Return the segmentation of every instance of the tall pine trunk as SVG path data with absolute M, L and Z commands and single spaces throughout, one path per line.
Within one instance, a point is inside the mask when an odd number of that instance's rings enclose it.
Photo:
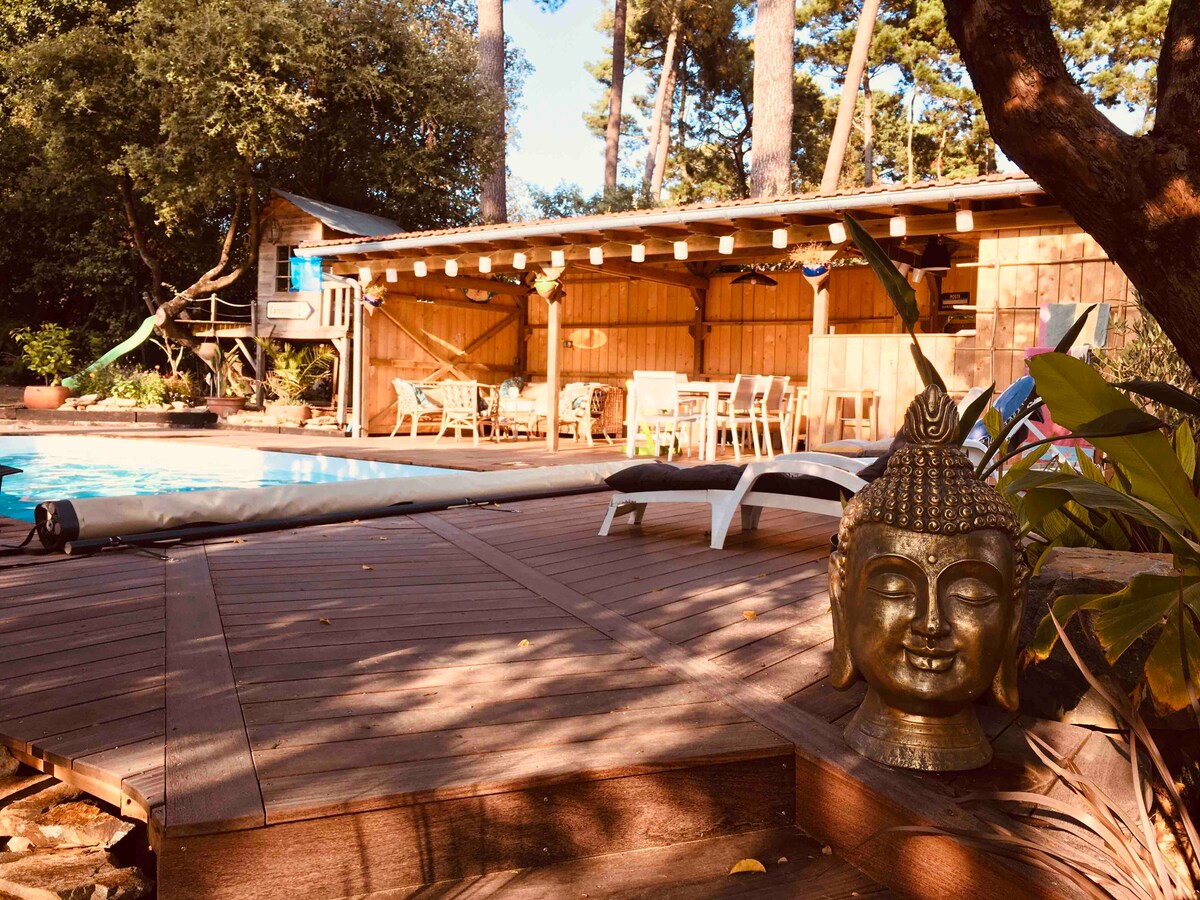
M 864 185 L 873 186 L 875 173 L 874 150 L 874 113 L 873 94 L 870 81 L 870 71 L 864 73 L 862 82 L 863 100 L 863 120 L 862 124 L 863 144 Z
M 837 189 L 852 128 L 857 95 L 869 55 L 875 23 L 881 0 L 864 0 L 858 22 L 856 35 L 841 92 L 838 112 L 821 184 L 821 194 L 831 194 Z
M 503 0 L 478 0 L 479 69 L 482 82 L 497 106 L 491 129 L 491 136 L 496 154 L 495 166 L 485 180 L 482 189 L 480 205 L 481 218 L 486 224 L 507 221 L 506 174 L 505 74 L 503 8 Z
M 791 191 L 791 174 L 794 60 L 794 42 L 796 23 L 795 0 L 758 0 L 755 26 L 754 49 L 751 196 L 785 195 Z
M 678 67 L 674 67 L 670 73 L 666 87 L 666 97 L 663 108 L 663 113 L 654 160 L 654 167 L 651 178 L 650 195 L 652 201 L 656 203 L 660 202 L 671 138 L 671 120 L 674 109 L 674 97 Z
M 664 121 L 670 116 L 668 111 L 664 117 L 664 109 L 668 108 L 668 88 L 673 89 L 674 66 L 679 27 L 678 10 L 672 13 L 671 23 L 661 68 L 653 111 L 646 162 L 644 167 L 642 192 L 648 199 L 651 195 L 653 179 Z
M 616 189 L 617 181 L 625 57 L 627 0 L 615 0 L 613 27 L 612 72 L 609 113 L 605 135 L 605 156 L 604 189 L 606 194 L 610 194 Z

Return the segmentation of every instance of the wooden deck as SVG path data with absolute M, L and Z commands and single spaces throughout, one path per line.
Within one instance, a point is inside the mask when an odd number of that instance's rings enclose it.
M 704 518 L 688 507 L 651 508 L 641 528 L 619 525 L 607 539 L 596 536 L 607 494 L 516 503 L 507 511 L 468 509 L 257 535 L 172 548 L 166 561 L 134 552 L 46 558 L 0 571 L 0 740 L 23 759 L 147 819 L 159 858 L 160 898 L 358 897 L 418 884 L 470 879 L 471 897 L 517 888 L 499 873 L 560 864 L 528 884 L 551 884 L 580 859 L 654 850 L 662 861 L 694 842 L 797 826 L 885 883 L 927 896 L 1070 896 L 1061 885 L 947 839 L 881 832 L 890 825 L 972 826 L 946 786 L 886 770 L 852 754 L 833 723 L 854 708 L 861 694 L 835 692 L 826 684 L 831 642 L 826 570 L 833 520 L 768 510 L 758 532 L 732 535 L 724 552 L 707 548 Z M 841 863 L 832 893 L 772 874 L 781 887 L 755 896 L 830 897 L 877 891 L 873 882 Z M 677 896 L 723 896 L 716 887 L 693 887 Z M 590 896 L 669 896 L 650 889 Z M 736 862 L 704 858 L 709 871 Z M 8 543 L 19 529 L 11 522 L 0 537 Z

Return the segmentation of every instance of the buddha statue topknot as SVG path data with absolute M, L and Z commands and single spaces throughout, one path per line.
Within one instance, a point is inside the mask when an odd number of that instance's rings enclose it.
M 955 439 L 959 422 L 954 402 L 939 387 L 929 386 L 913 402 L 905 415 L 905 444 L 892 455 L 884 475 L 860 491 L 847 505 L 830 565 L 830 589 L 835 639 L 831 684 L 845 690 L 861 677 L 868 685 L 866 697 L 845 731 L 846 740 L 858 753 L 887 765 L 932 771 L 954 771 L 980 767 L 991 759 L 991 748 L 977 720 L 973 702 L 989 691 L 1000 705 L 1012 711 L 1017 707 L 1016 644 L 1029 573 L 1021 549 L 1018 520 L 1002 496 L 978 476 Z

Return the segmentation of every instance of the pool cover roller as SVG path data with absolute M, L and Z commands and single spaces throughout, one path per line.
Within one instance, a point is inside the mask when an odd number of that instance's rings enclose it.
M 36 530 L 42 545 L 49 549 L 62 549 L 68 542 L 121 537 L 180 529 L 201 525 L 237 525 L 259 521 L 278 522 L 393 507 L 396 514 L 403 514 L 406 506 L 435 503 L 485 502 L 498 498 L 509 500 L 558 493 L 593 490 L 603 486 L 606 477 L 637 462 L 624 460 L 615 462 L 484 472 L 458 471 L 445 474 L 252 488 L 53 501 L 41 502 L 35 509 Z

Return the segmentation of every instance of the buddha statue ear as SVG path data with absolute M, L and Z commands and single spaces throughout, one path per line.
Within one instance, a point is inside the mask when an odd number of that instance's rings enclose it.
M 1000 666 L 992 682 L 992 694 L 997 703 L 1003 708 L 1009 711 L 1016 711 L 1019 703 L 1017 676 L 1018 670 L 1018 649 L 1017 645 L 1022 623 L 1027 591 L 1029 571 L 1024 562 L 1020 561 L 1017 566 L 1017 579 L 1013 589 L 1013 599 L 1012 620 L 1005 638 L 1005 649 Z
M 845 555 L 841 550 L 834 550 L 831 554 L 829 562 L 829 575 L 831 610 L 833 623 L 834 641 L 833 655 L 829 679 L 831 685 L 840 690 L 848 688 L 858 680 L 859 674 L 853 663 L 849 647 L 849 635 L 846 629 L 846 618 L 844 609 Z

